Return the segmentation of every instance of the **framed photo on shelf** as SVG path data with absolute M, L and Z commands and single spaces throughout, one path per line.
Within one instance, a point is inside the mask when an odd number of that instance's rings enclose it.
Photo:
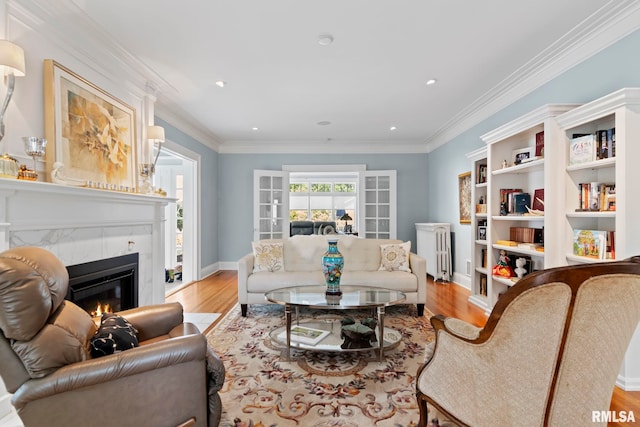
M 471 171 L 458 175 L 459 193 L 459 200 L 460 224 L 471 223 Z
M 477 167 L 476 178 L 477 182 L 475 183 L 479 184 L 486 183 L 487 181 L 487 165 L 481 164 L 480 163 Z
M 512 157 L 514 165 L 518 165 L 524 163 L 534 160 L 536 159 L 535 152 L 535 147 L 526 147 L 528 148 L 517 149 L 512 151 Z
M 136 118 L 136 110 L 53 60 L 47 59 L 44 63 L 44 86 L 45 132 L 48 143 L 46 148 L 47 167 L 48 171 L 52 170 L 54 161 L 64 164 L 64 176 L 77 180 L 91 181 L 105 186 L 104 188 L 122 190 L 126 188 L 131 189 L 137 187 Z
M 486 226 L 478 226 L 477 229 L 477 240 L 484 241 L 485 241 L 487 237 L 486 232 L 487 234 Z

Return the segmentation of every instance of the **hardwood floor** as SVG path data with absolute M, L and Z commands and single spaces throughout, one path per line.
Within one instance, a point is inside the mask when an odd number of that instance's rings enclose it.
M 169 294 L 166 298 L 167 302 L 177 301 L 182 304 L 186 312 L 212 312 L 226 314 L 237 302 L 237 273 L 233 271 L 222 271 L 201 281 L 195 282 Z M 455 284 L 439 283 L 428 279 L 426 307 L 433 313 L 459 318 L 480 327 L 484 326 L 486 319 L 484 311 L 468 302 L 469 291 Z M 616 413 L 633 411 L 637 421 L 634 425 L 640 425 L 640 392 L 626 392 L 616 387 L 614 391 L 610 409 Z M 611 423 L 607 426 L 620 427 L 632 425 L 628 423 Z M 215 326 L 215 322 L 208 330 Z

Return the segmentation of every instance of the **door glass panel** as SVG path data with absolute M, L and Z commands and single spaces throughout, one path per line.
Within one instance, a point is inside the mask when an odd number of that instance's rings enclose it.
M 378 188 L 387 190 L 390 189 L 390 177 L 386 176 L 379 176 L 378 179 Z
M 379 220 L 378 221 L 378 232 L 383 232 L 387 233 L 390 231 L 389 222 L 389 221 L 385 219 L 381 219 Z
M 372 189 L 376 189 L 377 187 L 377 177 L 366 177 L 365 182 L 365 187 L 367 190 Z
M 378 207 L 375 205 L 367 205 L 364 209 L 364 213 L 367 218 L 374 218 L 379 215 L 377 213 Z
M 383 190 L 385 191 L 379 191 L 378 194 L 378 203 L 389 203 L 390 201 L 390 194 L 388 190 Z
M 260 190 L 260 203 L 264 204 L 265 203 L 271 203 L 271 192 L 269 191 Z
M 385 218 L 389 218 L 390 216 L 390 209 L 389 205 L 378 205 L 378 217 Z
M 374 191 L 366 191 L 365 196 L 365 203 L 376 203 L 377 198 L 376 196 L 376 192 Z
M 271 216 L 272 209 L 271 205 L 261 205 L 259 209 L 260 211 L 259 217 L 262 219 L 265 218 L 270 218 Z M 261 229 L 262 231 L 262 226 Z
M 271 177 L 269 176 L 261 176 L 259 180 L 259 188 L 262 189 L 270 189 L 271 187 Z

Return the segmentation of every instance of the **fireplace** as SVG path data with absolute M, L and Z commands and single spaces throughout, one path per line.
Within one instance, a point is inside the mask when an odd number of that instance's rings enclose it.
M 117 312 L 138 306 L 138 252 L 121 256 L 68 266 L 67 270 L 69 274 L 69 287 L 66 299 L 75 303 L 93 316 L 99 316 L 101 311 Z

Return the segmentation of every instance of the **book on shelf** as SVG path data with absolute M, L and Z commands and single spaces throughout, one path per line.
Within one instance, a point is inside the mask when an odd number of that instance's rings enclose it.
M 532 202 L 532 209 L 538 211 L 544 211 L 544 188 L 540 189 L 538 189 L 534 190 L 534 194 Z
M 509 240 L 514 241 L 521 243 L 543 243 L 543 229 L 539 228 L 527 227 L 510 227 L 510 235 Z
M 591 182 L 587 183 L 579 183 L 579 207 L 576 211 L 608 211 L 615 210 L 615 184 L 610 184 L 598 182 Z
M 291 332 L 290 337 L 292 342 L 297 342 L 305 344 L 314 345 L 318 343 L 323 339 L 330 333 L 329 331 L 312 328 L 306 326 L 298 325 L 293 325 L 291 328 Z M 278 339 L 286 342 L 286 330 L 278 334 Z
M 513 193 L 513 202 L 512 200 L 513 211 L 509 213 L 522 214 L 529 212 L 526 208 L 531 206 L 531 198 L 530 194 L 526 193 Z
M 542 131 L 535 134 L 535 155 L 536 157 L 540 157 L 544 156 L 544 131 Z
M 497 245 L 506 246 L 517 246 L 518 244 L 518 242 L 510 240 L 497 240 L 496 243 Z
M 481 273 L 480 278 L 479 293 L 484 296 L 487 296 L 487 276 Z
M 595 161 L 597 157 L 597 143 L 595 134 L 588 134 L 580 136 L 575 136 L 570 140 L 569 151 L 569 165 L 572 166 Z
M 516 212 L 516 206 L 518 202 L 522 204 L 524 196 L 520 196 L 528 193 L 523 193 L 522 189 L 506 189 L 502 188 L 504 189 L 500 189 L 500 215 L 518 214 L 522 214 L 528 211 L 527 210 L 526 207 L 523 207 L 524 211 L 522 212 Z M 527 202 L 525 198 L 523 202 Z M 530 195 L 529 197 L 529 204 L 530 202 Z
M 611 246 L 611 236 L 614 232 L 610 232 L 601 230 L 594 230 L 574 229 L 573 246 L 573 255 L 602 260 L 607 258 L 607 253 L 611 253 L 615 250 Z M 609 249 L 607 246 L 609 240 Z
M 597 159 L 603 159 L 615 157 L 615 127 L 610 129 L 598 130 L 597 133 Z

